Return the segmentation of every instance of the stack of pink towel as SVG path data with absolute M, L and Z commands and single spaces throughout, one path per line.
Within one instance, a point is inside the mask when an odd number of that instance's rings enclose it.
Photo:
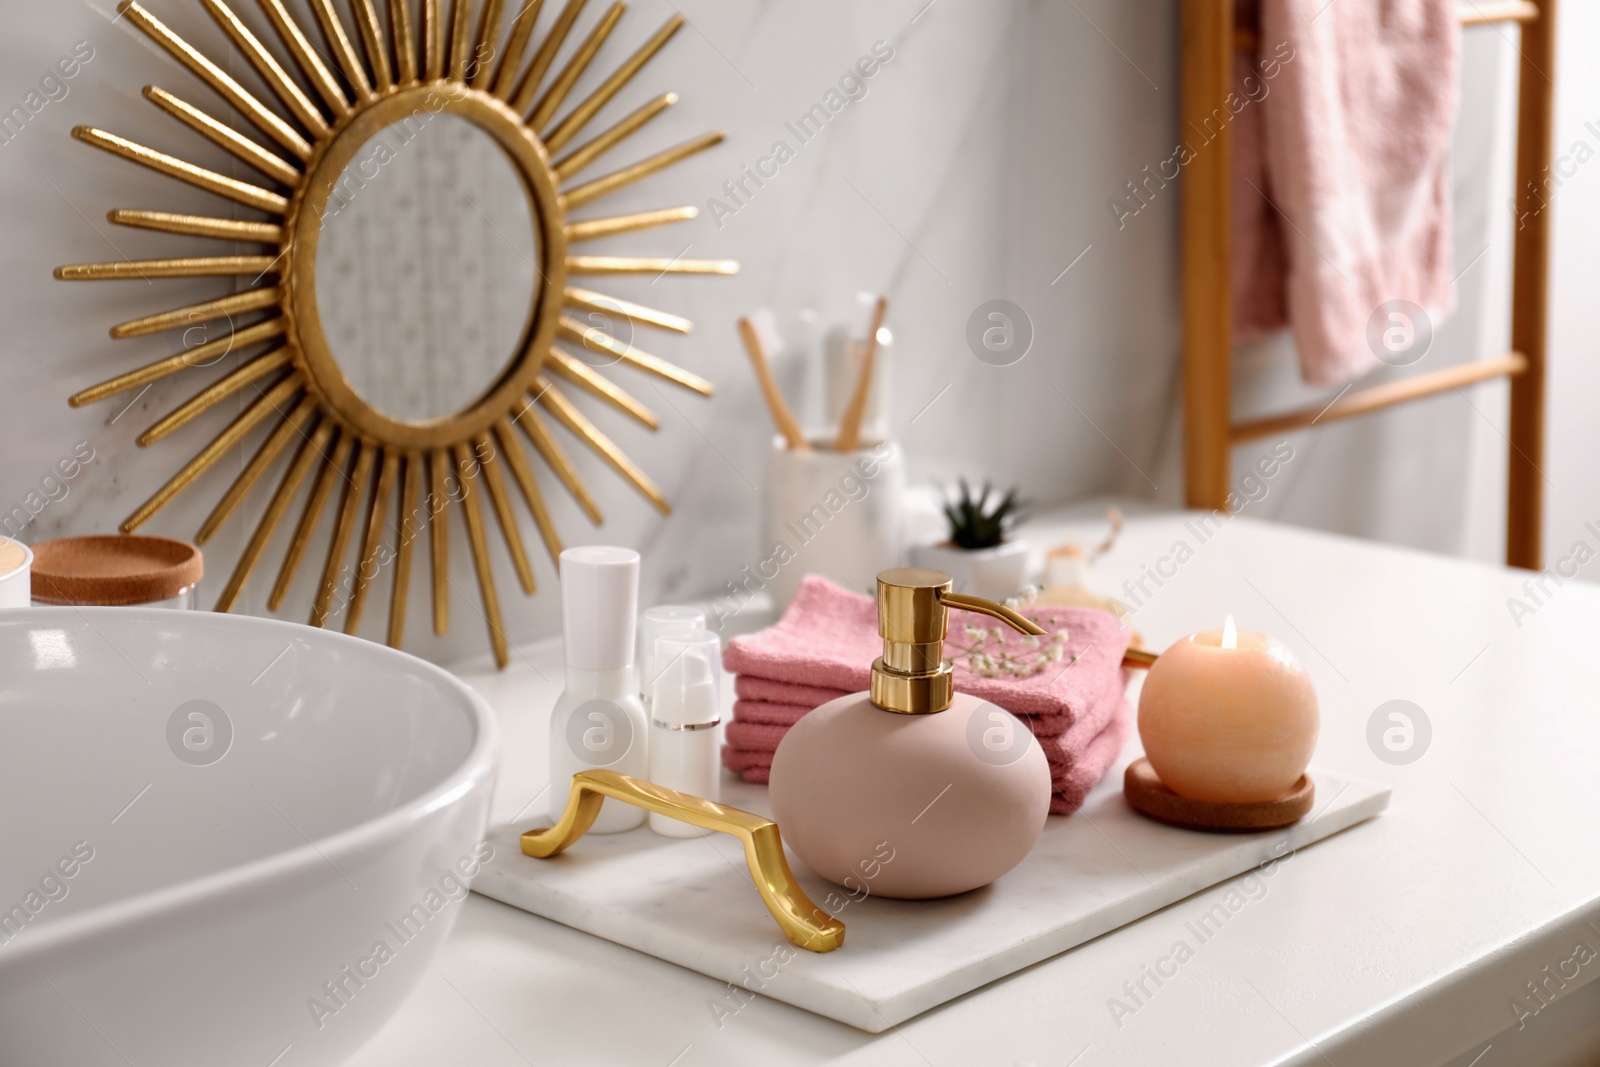
M 955 687 L 1011 711 L 1031 728 L 1049 760 L 1053 787 L 1052 814 L 1072 813 L 1115 761 L 1132 726 L 1122 660 L 1130 635 L 1110 614 L 1090 609 L 1035 605 L 1021 610 L 1052 634 L 1063 629 L 1067 634 L 1061 656 L 1028 676 L 983 677 L 971 670 L 959 647 L 971 645 L 966 628 L 996 629 L 994 619 L 952 610 L 946 655 L 955 659 Z M 767 782 L 773 755 L 789 727 L 808 711 L 830 700 L 869 688 L 871 664 L 882 653 L 874 601 L 814 575 L 806 578 L 778 625 L 731 641 L 724 656 L 725 668 L 736 675 L 734 716 L 727 728 L 723 755 L 724 765 L 750 782 Z M 998 648 L 1025 660 L 1039 657 L 1037 648 L 1003 626 Z

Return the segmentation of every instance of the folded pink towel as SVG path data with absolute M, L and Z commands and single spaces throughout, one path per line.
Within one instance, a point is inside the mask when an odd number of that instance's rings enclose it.
M 782 726 L 786 728 L 795 723 L 802 716 L 821 704 L 782 703 L 737 699 L 734 704 L 733 721 Z
M 1052 795 L 1049 808 L 1051 814 L 1066 815 L 1078 810 L 1087 795 L 1116 761 L 1132 729 L 1131 704 L 1124 698 L 1114 702 L 1112 715 L 1104 727 L 1065 763 L 1054 754 L 1050 742 L 1040 739 L 1049 760 L 1052 778 Z M 764 784 L 769 781 L 771 764 L 776 746 L 771 731 L 776 731 L 778 742 L 786 728 L 734 722 L 728 725 L 728 742 L 722 752 L 724 766 L 748 782 Z M 735 740 L 759 743 L 760 747 L 736 747 Z
M 741 674 L 735 677 L 735 692 L 737 697 L 745 700 L 816 707 L 831 700 L 857 690 L 830 689 L 778 681 L 752 675 Z
M 1090 711 L 1069 724 L 1063 717 L 1018 716 L 1040 742 L 1054 774 L 1063 774 L 1077 763 L 1092 742 L 1117 718 L 1127 702 L 1121 691 L 1107 692 Z M 775 751 L 789 728 L 811 709 L 801 706 L 739 700 L 734 704 L 734 717 L 727 727 L 724 740 L 731 748 L 742 751 Z
M 1116 761 L 1132 729 L 1131 704 L 1124 699 L 1119 710 L 1107 726 L 1089 744 L 1064 777 L 1053 776 L 1052 793 L 1049 810 L 1051 814 L 1066 815 L 1076 811 L 1083 803 L 1088 794 Z
M 1240 63 L 1235 98 L 1248 101 L 1233 118 L 1233 278 L 1236 337 L 1243 339 L 1278 326 L 1286 310 L 1305 378 L 1311 384 L 1340 384 L 1379 366 L 1368 329 L 1376 314 L 1378 344 L 1392 327 L 1396 338 L 1417 324 L 1391 318 L 1387 303 L 1401 300 L 1421 307 L 1436 328 L 1453 307 L 1448 153 L 1459 91 L 1459 23 L 1456 0 L 1415 0 L 1330 4 L 1325 0 L 1259 0 L 1260 49 L 1255 61 Z
M 1067 635 L 1062 658 L 1029 677 L 985 677 L 973 672 L 961 650 L 975 639 L 965 636 L 968 626 L 986 630 L 995 649 L 1021 658 L 1039 654 L 1035 645 L 1048 639 L 1029 639 L 985 616 L 952 610 L 946 654 L 955 660 L 955 689 L 993 702 L 1017 715 L 1065 716 L 1070 722 L 1090 709 L 1105 692 L 1122 686 L 1121 661 L 1132 634 L 1111 614 L 1093 609 L 1039 605 L 1021 611 L 1052 633 L 1064 629 Z M 869 688 L 871 664 L 883 651 L 877 631 L 876 605 L 871 598 L 844 589 L 817 575 L 808 575 L 778 624 L 763 631 L 731 639 L 724 656 L 725 669 L 737 675 L 844 693 L 859 692 Z M 781 703 L 801 703 L 787 698 Z
M 960 654 L 961 649 L 981 640 L 991 655 L 1001 650 L 1024 657 L 1039 656 L 1040 648 L 1005 629 L 998 637 L 992 619 L 953 611 L 948 651 L 956 656 L 956 687 L 1014 712 L 1035 733 L 1046 756 L 1052 779 L 1051 813 L 1063 815 L 1075 810 L 1117 757 L 1131 728 L 1131 707 L 1125 696 L 1127 677 L 1120 663 L 1129 635 L 1112 616 L 1088 609 L 1043 606 L 1023 610 L 1050 631 L 1066 631 L 1061 656 L 1032 676 L 995 678 L 976 675 Z M 749 782 L 767 782 L 773 754 L 791 725 L 811 709 L 837 697 L 868 688 L 871 662 L 881 651 L 874 602 L 813 575 L 806 578 L 782 620 L 766 632 L 733 639 L 725 655 L 725 667 L 736 674 L 734 715 L 725 732 L 724 765 Z M 982 637 L 966 635 L 968 625 L 984 629 Z

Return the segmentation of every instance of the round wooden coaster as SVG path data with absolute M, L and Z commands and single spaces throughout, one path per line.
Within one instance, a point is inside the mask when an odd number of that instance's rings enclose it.
M 1146 758 L 1141 757 L 1127 768 L 1124 778 L 1124 794 L 1128 802 L 1135 810 L 1157 821 L 1184 828 L 1213 832 L 1242 833 L 1281 828 L 1292 824 L 1311 811 L 1314 801 L 1315 785 L 1308 775 L 1303 775 L 1290 792 L 1277 800 L 1257 803 L 1229 804 L 1198 801 L 1179 796 L 1164 785 Z

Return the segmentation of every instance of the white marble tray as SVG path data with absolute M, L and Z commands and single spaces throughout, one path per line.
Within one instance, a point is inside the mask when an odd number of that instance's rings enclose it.
M 620 835 L 586 837 L 555 860 L 537 860 L 521 855 L 517 835 L 542 821 L 490 831 L 496 855 L 473 883 L 475 892 L 732 984 L 724 999 L 731 1015 L 754 991 L 876 1034 L 947 1001 L 1126 924 L 1174 902 L 1374 816 L 1388 804 L 1389 789 L 1320 768 L 1311 769 L 1319 793 L 1312 815 L 1288 830 L 1246 835 L 1213 835 L 1161 826 L 1130 810 L 1119 791 L 1125 759 L 1099 786 L 1079 814 L 1052 819 L 1029 859 L 994 885 L 963 896 L 936 901 L 846 900 L 844 892 L 811 874 L 791 853 L 790 862 L 805 891 L 847 925 L 845 944 L 833 953 L 816 954 L 793 948 L 775 924 L 751 884 L 738 841 L 725 834 L 689 840 L 665 839 L 644 828 Z M 725 780 L 724 803 L 766 814 L 766 788 Z

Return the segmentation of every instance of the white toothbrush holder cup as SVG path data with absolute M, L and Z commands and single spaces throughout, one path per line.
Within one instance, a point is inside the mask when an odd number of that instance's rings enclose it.
M 859 450 L 846 453 L 833 452 L 831 438 L 813 438 L 810 451 L 792 451 L 781 436 L 775 436 L 769 459 L 765 492 L 761 560 L 753 570 L 768 591 L 779 611 L 788 606 L 805 574 L 816 573 L 850 589 L 871 594 L 879 571 L 899 565 L 904 546 L 904 517 L 906 478 L 902 449 L 893 441 L 864 442 Z

